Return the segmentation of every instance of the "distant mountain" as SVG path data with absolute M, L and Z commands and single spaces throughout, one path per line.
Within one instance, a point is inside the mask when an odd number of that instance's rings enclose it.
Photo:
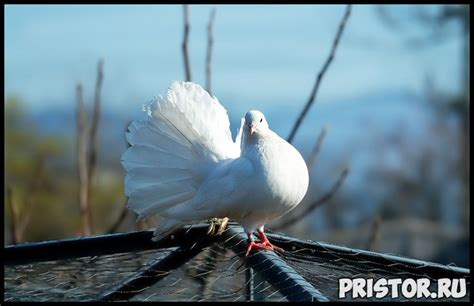
M 138 109 L 136 116 L 132 116 L 128 113 L 105 108 L 101 110 L 101 115 L 98 135 L 100 142 L 99 162 L 102 166 L 111 167 L 116 167 L 119 163 L 121 154 L 125 151 L 127 146 L 125 140 L 125 132 L 127 124 L 132 118 L 143 118 L 143 113 Z M 72 108 L 66 108 L 50 107 L 39 110 L 32 114 L 37 126 L 41 127 L 39 132 L 43 135 L 53 135 L 73 139 L 74 145 L 77 133 L 76 110 Z M 88 112 L 88 124 L 90 124 L 92 113 Z
M 412 111 L 412 104 L 416 103 L 421 104 L 415 96 L 404 90 L 381 90 L 354 98 L 350 98 L 333 101 L 317 101 L 304 121 L 295 139 L 295 144 L 304 154 L 308 154 L 322 126 L 328 123 L 329 131 L 324 146 L 324 151 L 337 151 L 331 156 L 336 157 L 338 151 L 344 151 L 342 147 L 347 146 L 348 142 L 358 142 L 367 132 L 358 127 L 361 119 L 368 123 L 382 126 L 372 127 L 380 132 L 389 128 L 394 121 L 399 120 Z M 126 148 L 124 135 L 127 123 L 132 120 L 146 118 L 141 107 L 127 106 L 127 109 L 119 109 L 106 105 L 102 107 L 99 132 L 101 146 L 100 161 L 113 166 Z M 76 136 L 76 109 L 72 107 L 60 107 L 54 106 L 34 110 L 33 117 L 40 129 L 40 133 L 44 135 L 56 135 L 70 138 Z M 274 108 L 266 114 L 272 128 L 283 137 L 286 138 L 303 105 L 295 105 L 288 109 Z M 240 117 L 244 115 L 247 110 L 241 110 L 234 106 L 228 112 L 230 116 L 231 130 L 234 136 L 240 125 Z M 93 113 L 89 104 L 88 117 Z M 225 101 L 225 97 L 221 99 Z

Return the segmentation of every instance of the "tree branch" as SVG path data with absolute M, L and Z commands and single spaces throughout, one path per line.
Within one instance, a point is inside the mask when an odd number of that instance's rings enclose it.
M 117 220 L 111 227 L 108 231 L 107 234 L 111 234 L 117 231 L 117 230 L 122 223 L 125 219 L 128 213 L 128 208 L 127 210 L 126 205 L 123 205 L 123 208 L 121 213 L 118 219 Z
M 37 202 L 36 197 L 37 191 L 40 189 L 43 177 L 43 173 L 44 165 L 46 157 L 41 153 L 38 157 L 37 161 L 32 177 L 33 180 L 30 183 L 28 189 L 29 191 L 25 203 L 25 207 L 22 213 L 18 214 L 17 219 L 17 232 L 18 230 L 17 238 L 17 242 L 23 241 L 24 234 L 33 214 L 34 207 Z
M 374 218 L 371 226 L 368 240 L 366 246 L 365 250 L 373 251 L 379 237 L 380 228 L 382 221 L 381 215 L 377 214 Z
M 335 56 L 338 45 L 346 24 L 351 12 L 351 5 L 347 5 L 345 13 L 343 18 L 339 26 L 339 28 L 334 40 L 329 56 L 317 76 L 316 81 L 309 98 L 305 106 L 296 121 L 287 140 L 291 144 L 296 133 L 308 111 L 315 100 L 316 95 L 320 84 L 323 77 L 325 73 Z
M 302 212 L 296 215 L 289 217 L 281 223 L 273 227 L 274 230 L 279 230 L 283 228 L 287 228 L 297 222 L 300 222 L 303 218 L 307 216 L 314 210 L 332 198 L 334 194 L 338 191 L 348 174 L 350 169 L 345 168 L 338 179 L 331 189 L 324 195 L 322 197 L 306 207 Z
M 125 219 L 127 215 L 128 211 L 127 207 L 126 207 L 128 199 L 128 197 L 125 201 L 124 205 L 122 207 L 122 211 L 118 219 L 117 220 L 110 228 L 107 232 L 109 234 L 116 232 L 118 228 Z M 125 135 L 128 131 L 128 128 L 132 122 L 130 119 L 125 125 L 125 130 L 124 128 Z M 125 143 L 128 149 L 131 146 L 126 139 L 126 136 L 125 138 Z
M 89 168 L 88 176 L 91 181 L 94 174 L 97 161 L 97 155 L 99 143 L 98 140 L 97 133 L 100 121 L 101 109 L 101 92 L 103 80 L 103 68 L 104 62 L 102 58 L 98 63 L 97 70 L 97 77 L 95 90 L 94 103 L 94 108 L 91 126 L 89 142 L 89 156 L 88 163 Z
M 88 189 L 89 184 L 88 183 L 87 158 L 86 138 L 85 127 L 86 123 L 82 85 L 79 83 L 76 88 L 77 108 L 76 118 L 77 122 L 77 148 L 78 164 L 79 186 L 79 200 L 80 204 L 81 226 L 81 231 L 83 235 L 91 235 L 91 229 L 89 216 Z
M 315 145 L 308 159 L 307 164 L 307 168 L 310 169 L 311 169 L 316 159 L 319 154 L 323 141 L 324 140 L 327 133 L 327 128 L 328 127 L 324 126 L 321 131 L 318 137 Z
M 20 242 L 20 238 L 18 234 L 17 226 L 16 226 L 18 218 L 18 214 L 17 213 L 16 208 L 13 202 L 13 192 L 10 186 L 7 189 L 7 204 L 10 210 L 11 216 L 10 228 L 11 234 L 12 244 L 16 244 Z
M 211 63 L 212 57 L 213 35 L 213 26 L 215 18 L 216 10 L 217 9 L 212 9 L 207 29 L 208 37 L 207 51 L 206 62 L 206 88 L 210 95 L 212 95 L 211 74 L 211 67 L 212 69 Z
M 188 38 L 190 29 L 188 11 L 188 5 L 184 4 L 186 5 L 183 5 L 184 15 L 184 36 L 182 44 L 182 48 L 184 60 L 185 67 L 186 81 L 190 81 L 192 80 L 191 75 L 191 71 L 189 58 L 188 49 Z
M 94 102 L 94 108 L 89 139 L 89 146 L 88 164 L 87 166 L 88 170 L 87 174 L 88 176 L 87 184 L 88 182 L 87 194 L 88 210 L 87 212 L 89 216 L 91 233 L 94 233 L 94 226 L 92 208 L 92 184 L 95 172 L 97 161 L 98 149 L 99 145 L 98 138 L 97 134 L 100 121 L 101 109 L 101 92 L 103 80 L 104 73 L 103 72 L 104 60 L 100 59 L 98 63 L 97 70 L 97 76 L 95 89 Z

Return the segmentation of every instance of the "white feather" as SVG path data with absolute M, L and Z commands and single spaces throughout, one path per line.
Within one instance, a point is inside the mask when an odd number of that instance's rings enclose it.
M 194 197 L 199 187 L 214 164 L 221 160 L 235 157 L 240 154 L 240 147 L 232 141 L 227 113 L 217 100 L 211 96 L 196 83 L 173 82 L 170 86 L 165 97 L 157 97 L 143 107 L 147 114 L 147 120 L 141 121 L 135 121 L 131 123 L 125 136 L 131 147 L 122 155 L 122 163 L 127 172 L 125 180 L 125 193 L 129 198 L 127 207 L 137 213 L 140 219 L 149 217 L 160 213 L 174 206 L 185 203 Z M 174 224 L 180 223 L 170 221 L 162 225 L 164 230 Z
M 122 163 L 127 172 L 125 180 L 125 193 L 129 196 L 128 207 L 138 214 L 139 218 L 160 217 L 162 221 L 155 233 L 156 237 L 161 237 L 185 223 L 216 217 L 228 217 L 241 223 L 248 233 L 270 221 L 283 215 L 300 203 L 306 192 L 308 185 L 308 172 L 305 162 L 297 150 L 271 130 L 262 113 L 257 111 L 250 111 L 242 121 L 234 142 L 231 137 L 229 119 L 226 111 L 218 101 L 198 85 L 190 82 L 172 82 L 165 97 L 156 98 L 143 107 L 147 114 L 147 121 L 136 121 L 130 124 L 126 137 L 131 146 L 122 156 Z

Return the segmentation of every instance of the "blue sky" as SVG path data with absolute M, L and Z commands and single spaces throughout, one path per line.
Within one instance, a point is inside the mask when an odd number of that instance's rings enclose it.
M 161 94 L 172 80 L 184 78 L 180 45 L 183 37 L 182 10 L 181 5 L 61 5 L 6 5 L 5 10 L 5 96 L 17 95 L 34 108 L 49 106 L 62 106 L 72 103 L 76 81 L 84 81 L 86 96 L 92 97 L 95 79 L 96 63 L 101 56 L 105 59 L 104 105 L 121 110 L 135 104 L 140 105 L 155 95 Z M 316 75 L 327 56 L 345 8 L 339 5 L 271 5 L 198 5 L 190 7 L 190 49 L 193 80 L 204 85 L 204 64 L 206 48 L 206 27 L 211 9 L 217 7 L 213 69 L 214 93 L 224 105 L 240 112 L 253 108 L 267 110 L 277 107 L 285 107 L 296 113 L 307 98 Z M 459 71 L 460 37 L 454 37 L 444 43 L 417 51 L 409 50 L 402 45 L 402 37 L 426 33 L 420 28 L 412 27 L 405 36 L 384 26 L 377 17 L 373 5 L 355 5 L 333 64 L 329 69 L 320 89 L 318 103 L 342 99 L 349 100 L 353 97 L 385 89 L 402 89 L 422 94 L 426 74 L 431 74 L 438 86 L 449 92 L 456 92 L 459 87 Z
M 441 155 L 456 148 L 453 128 L 444 129 L 444 136 L 433 130 L 434 115 L 430 106 L 422 103 L 427 75 L 431 77 L 437 89 L 446 93 L 457 94 L 460 88 L 461 49 L 463 37 L 455 35 L 441 43 L 417 50 L 409 49 L 402 42 L 408 37 L 426 36 L 430 29 L 411 23 L 398 32 L 385 26 L 375 12 L 374 6 L 355 4 L 333 62 L 327 72 L 318 92 L 317 102 L 309 113 L 293 142 L 304 155 L 309 153 L 323 125 L 328 125 L 329 131 L 313 172 L 314 182 L 322 189 L 329 188 L 346 165 L 352 169 L 341 191 L 350 194 L 371 189 L 359 205 L 346 208 L 344 216 L 354 218 L 382 203 L 368 174 L 385 163 L 408 176 L 415 168 L 416 162 L 431 150 Z M 142 104 L 165 91 L 171 81 L 184 78 L 181 44 L 183 36 L 183 13 L 181 5 L 83 5 L 43 6 L 23 5 L 6 5 L 5 10 L 5 97 L 17 95 L 34 110 L 48 109 L 42 123 L 49 123 L 51 107 L 64 108 L 74 118 L 76 82 L 83 81 L 88 107 L 92 101 L 97 62 L 102 56 L 105 60 L 105 77 L 103 87 L 103 104 L 108 116 L 124 120 L 119 129 L 114 130 L 104 125 L 101 133 L 108 137 L 113 133 L 124 148 L 123 127 L 128 119 L 139 119 Z M 234 134 L 240 118 L 250 109 L 259 109 L 265 113 L 272 129 L 285 138 L 309 95 L 317 74 L 327 57 L 345 8 L 340 5 L 274 5 L 218 5 L 215 25 L 213 59 L 213 93 L 229 112 Z M 207 22 L 213 5 L 190 6 L 190 56 L 194 81 L 204 85 Z M 457 196 L 447 193 L 448 197 L 444 202 L 451 215 L 461 213 L 450 208 Z M 405 18 L 414 6 L 396 6 L 395 10 Z M 400 136 L 406 144 L 389 146 L 394 134 Z M 390 183 L 383 181 L 378 188 L 384 192 Z M 459 33 L 458 25 L 450 23 L 452 33 Z M 405 155 L 404 148 L 412 149 L 417 154 Z M 436 146 L 434 150 L 423 148 L 427 143 Z M 446 167 L 446 159 L 440 159 L 439 167 Z M 379 153 L 385 146 L 394 151 Z M 57 132 L 65 129 L 61 126 L 54 126 Z M 121 117 L 109 111 L 123 112 Z

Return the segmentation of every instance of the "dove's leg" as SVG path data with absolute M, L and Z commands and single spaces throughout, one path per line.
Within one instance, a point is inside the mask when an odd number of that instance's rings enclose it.
M 264 232 L 264 226 L 262 225 L 258 230 L 260 238 L 261 238 L 263 244 L 269 247 L 270 249 L 283 252 L 284 250 L 281 248 L 274 245 L 269 241 Z
M 255 240 L 252 234 L 252 232 L 247 232 L 248 237 L 250 241 L 249 245 L 247 249 L 246 256 L 247 257 L 251 250 L 254 249 L 265 249 L 270 250 L 285 251 L 281 248 L 277 247 L 270 243 L 268 239 L 265 235 L 263 231 L 263 226 L 261 226 L 258 231 L 261 238 L 261 241 L 255 242 Z

